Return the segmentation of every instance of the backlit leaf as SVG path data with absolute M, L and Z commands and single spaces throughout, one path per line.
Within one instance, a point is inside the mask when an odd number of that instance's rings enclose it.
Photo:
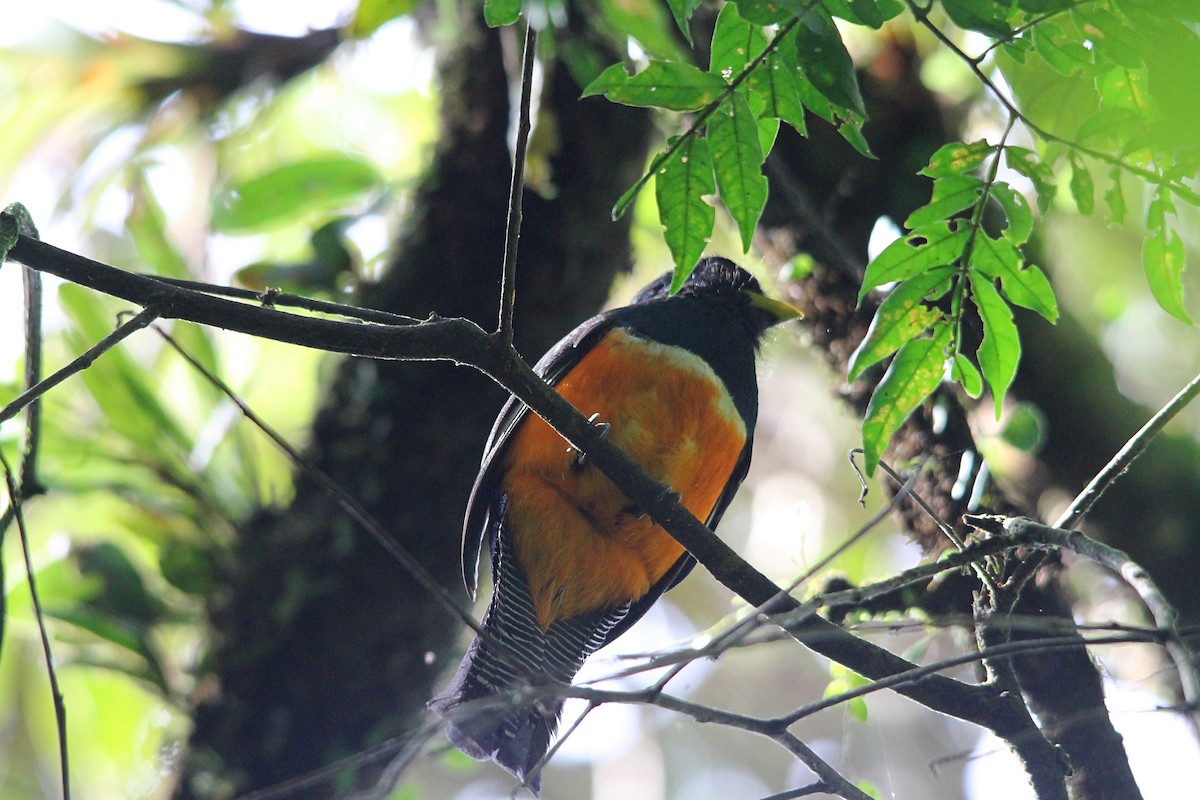
M 707 142 L 699 137 L 692 136 L 685 141 L 670 159 L 665 161 L 656 174 L 656 196 L 660 220 L 664 227 L 664 237 L 673 257 L 675 273 L 680 283 L 686 278 L 685 272 L 696 264 L 711 233 L 715 219 L 715 208 L 703 200 L 703 195 L 712 195 L 715 191 L 712 168 Z
M 934 180 L 931 199 L 928 204 L 913 211 L 904 223 L 904 227 L 912 229 L 948 218 L 957 213 L 972 206 L 980 199 L 984 186 L 983 181 L 972 176 L 962 175 L 951 175 Z
M 999 420 L 1004 397 L 1015 376 L 1021 352 L 1018 333 L 1009 307 L 992 284 L 991 280 L 980 273 L 973 271 L 969 273 L 973 298 L 983 325 L 983 337 L 977 354 L 982 373 L 992 391 L 996 415 Z
M 651 60 L 645 69 L 634 75 L 629 75 L 622 64 L 614 64 L 602 72 L 582 93 L 583 97 L 602 94 L 611 101 L 625 105 L 641 107 L 655 107 L 681 111 L 691 111 L 700 109 L 712 102 L 725 90 L 725 84 L 720 77 L 701 70 L 689 64 Z
M 516 22 L 520 15 L 522 0 L 484 0 L 484 18 L 487 25 L 492 28 L 510 25 Z
M 1003 209 L 1007 218 L 1008 224 L 1006 235 L 1014 244 L 1019 245 L 1027 241 L 1032 231 L 1032 211 L 1025 197 L 1014 189 L 1006 182 L 997 181 L 991 186 L 990 195 Z
M 852 383 L 866 368 L 888 356 L 929 327 L 941 317 L 941 313 L 924 305 L 922 301 L 939 297 L 948 290 L 956 268 L 946 266 L 929 271 L 900 283 L 881 303 L 874 316 L 867 334 L 850 358 L 847 380 Z
M 735 93 L 727 104 L 723 104 L 710 118 L 706 129 L 716 182 L 722 201 L 738 225 L 744 250 L 749 250 L 752 237 L 767 198 L 767 181 L 761 170 L 763 159 L 757 123 L 741 93 Z
M 927 166 L 921 170 L 920 174 L 936 178 L 963 174 L 973 171 L 983 164 L 987 157 L 995 152 L 997 148 L 982 139 L 971 143 L 955 142 L 943 145 L 932 155 Z
M 253 229 L 271 225 L 293 223 L 298 215 L 311 211 L 340 207 L 358 199 L 382 185 L 382 178 L 373 166 L 361 160 L 345 156 L 329 156 L 285 165 L 225 189 L 214 202 L 212 222 L 214 228 L 226 231 Z
M 823 11 L 812 11 L 804 16 L 795 29 L 795 53 L 798 63 L 810 83 L 825 97 L 835 105 L 852 111 L 859 115 L 866 115 L 852 60 L 841 39 L 840 33 L 830 18 Z
M 946 358 L 946 349 L 952 338 L 952 327 L 947 324 L 936 325 L 932 338 L 910 340 L 899 350 L 869 401 L 862 428 L 865 466 L 868 475 L 872 474 L 891 437 L 911 412 L 938 387 L 943 377 Z
M 940 221 L 915 230 L 893 242 L 868 265 L 859 296 L 859 302 L 871 289 L 886 283 L 905 280 L 932 269 L 952 264 L 961 256 L 968 239 L 968 230 L 952 228 L 948 222 Z
M 1177 232 L 1164 226 L 1149 233 L 1143 244 L 1142 257 L 1146 278 L 1153 295 L 1162 308 L 1187 325 L 1192 323 L 1184 305 L 1182 275 L 1185 265 L 1185 256 L 1183 244 Z

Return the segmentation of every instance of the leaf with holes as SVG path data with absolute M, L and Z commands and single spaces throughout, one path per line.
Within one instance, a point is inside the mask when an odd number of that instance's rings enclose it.
M 937 324 L 931 338 L 911 340 L 901 347 L 870 399 L 862 427 L 865 466 L 868 476 L 872 474 L 892 436 L 912 411 L 937 388 L 944 374 L 947 347 L 953 338 L 950 324 Z
M 997 420 L 1000 416 L 1004 397 L 1016 373 L 1021 351 L 1018 332 L 1014 323 L 1011 310 L 987 276 L 972 270 L 969 274 L 973 298 L 983 324 L 983 337 L 977 353 L 980 368 L 992 392 Z
M 942 316 L 940 312 L 925 305 L 923 301 L 936 299 L 949 290 L 955 267 L 945 266 L 922 274 L 902 282 L 882 302 L 876 312 L 866 335 L 850 358 L 847 380 L 852 383 L 866 368 L 888 356 L 936 322 Z
M 1142 253 L 1143 266 L 1149 286 L 1156 300 L 1162 308 L 1185 324 L 1193 324 L 1184 306 L 1182 274 L 1186 264 L 1183 243 L 1176 231 L 1165 226 L 1149 233 L 1143 244 Z
M 715 111 L 707 124 L 707 136 L 717 185 L 722 201 L 738 225 L 744 250 L 748 251 L 755 228 L 766 202 L 768 188 L 766 179 L 761 170 L 763 158 L 757 123 L 746 101 L 739 93 L 735 93 L 728 103 Z
M 893 242 L 868 265 L 858 299 L 860 303 L 867 293 L 875 287 L 895 281 L 902 281 L 930 270 L 955 263 L 961 255 L 969 237 L 968 230 L 955 228 L 945 221 L 940 221 L 914 230 Z
M 706 141 L 693 135 L 682 143 L 673 156 L 666 161 L 656 174 L 656 197 L 660 220 L 664 227 L 664 237 L 673 256 L 676 288 L 686 279 L 686 273 L 696 264 L 711 233 L 715 219 L 715 209 L 702 198 L 715 193 L 712 166 Z

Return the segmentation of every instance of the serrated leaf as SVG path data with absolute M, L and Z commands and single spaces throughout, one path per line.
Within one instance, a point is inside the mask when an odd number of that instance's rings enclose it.
M 1031 209 L 1025 197 L 1014 189 L 1006 182 L 997 181 L 991 186 L 990 195 L 1004 210 L 1008 225 L 1006 235 L 1014 244 L 1019 245 L 1027 241 L 1032 231 L 1033 218 Z
M 1192 325 L 1184 304 L 1182 274 L 1185 267 L 1185 255 L 1182 241 L 1175 231 L 1164 226 L 1148 235 L 1143 243 L 1142 258 L 1147 281 L 1155 299 L 1164 310 L 1186 324 Z
M 910 340 L 899 350 L 869 401 L 862 428 L 865 466 L 868 475 L 872 474 L 891 437 L 911 412 L 938 387 L 943 377 L 946 357 L 945 351 L 952 338 L 951 326 L 943 324 L 935 327 L 933 338 Z
M 516 22 L 520 15 L 523 0 L 484 0 L 484 18 L 487 25 L 492 28 L 510 25 Z
M 1000 3 L 993 0 L 943 0 L 942 4 L 947 14 L 955 24 L 964 29 L 977 31 L 1000 40 L 1012 39 L 1012 31 L 1005 18 L 1005 12 L 1009 3 Z
M 927 166 L 919 172 L 923 175 L 936 178 L 962 175 L 978 168 L 992 154 L 996 151 L 996 147 L 982 139 L 971 143 L 953 142 L 942 146 L 932 155 Z
M 666 161 L 656 174 L 656 197 L 660 220 L 664 228 L 664 238 L 672 254 L 676 276 L 697 264 L 715 221 L 715 208 L 703 200 L 703 196 L 714 194 L 713 169 L 706 140 L 693 136 L 682 143 L 674 155 Z
M 736 5 L 729 3 L 722 8 L 715 24 L 711 44 L 709 72 L 729 82 L 765 49 L 766 42 L 757 29 L 738 15 Z
M 678 27 L 690 46 L 694 44 L 689 23 L 692 16 L 702 0 L 666 0 Z
M 338 207 L 359 199 L 382 184 L 382 179 L 375 167 L 361 160 L 345 156 L 328 156 L 288 164 L 225 189 L 214 202 L 212 222 L 214 228 L 223 231 L 246 230 L 295 221 L 297 215 L 321 209 Z
M 1070 182 L 1070 189 L 1079 213 L 1086 216 L 1091 214 L 1094 209 L 1094 183 L 1090 173 L 1080 158 L 1071 158 L 1072 174 Z
M 744 250 L 749 250 L 754 231 L 765 204 L 768 190 L 767 181 L 761 170 L 763 156 L 756 122 L 743 96 L 737 92 L 709 118 L 707 136 L 716 182 L 722 201 L 738 225 Z
M 860 116 L 866 115 L 852 60 L 832 19 L 821 10 L 813 10 L 806 14 L 794 30 L 796 47 L 794 51 L 799 65 L 810 82 L 821 94 L 836 106 L 851 111 Z
M 904 223 L 905 228 L 914 229 L 940 220 L 947 219 L 959 212 L 974 205 L 982 194 L 985 185 L 983 181 L 972 176 L 960 175 L 952 175 L 935 179 L 929 203 L 911 213 Z
M 654 107 L 680 111 L 699 110 L 713 101 L 725 90 L 725 84 L 720 77 L 703 71 L 689 64 L 654 60 L 638 74 L 629 75 L 622 64 L 613 64 L 584 89 L 582 97 L 602 94 L 612 102 L 638 107 Z
M 1011 310 L 987 277 L 973 270 L 969 274 L 973 298 L 983 326 L 983 337 L 977 354 L 980 367 L 993 395 L 996 417 L 1000 418 L 1004 397 L 1015 376 L 1021 352 L 1018 332 L 1014 323 Z
M 952 264 L 959 258 L 968 239 L 968 232 L 965 228 L 960 230 L 952 228 L 948 222 L 940 221 L 915 230 L 893 242 L 868 265 L 858 299 L 859 303 L 870 290 L 883 284 L 907 279 L 936 268 Z
M 972 361 L 964 353 L 956 353 L 952 361 L 951 378 L 959 383 L 967 394 L 973 399 L 978 399 L 982 394 L 983 389 L 982 376 Z
M 868 367 L 886 357 L 914 338 L 941 318 L 941 313 L 924 305 L 923 301 L 940 297 L 949 287 L 956 268 L 947 266 L 932 270 L 900 283 L 884 300 L 876 311 L 866 335 L 849 360 L 847 382 L 853 382 Z

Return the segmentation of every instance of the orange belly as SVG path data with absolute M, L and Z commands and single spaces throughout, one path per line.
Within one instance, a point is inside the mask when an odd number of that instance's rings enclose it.
M 539 623 L 544 631 L 554 621 L 640 599 L 683 554 L 683 548 L 628 501 L 593 465 L 578 466 L 577 455 L 542 419 L 530 414 L 515 432 L 505 455 L 503 489 L 508 496 L 507 517 L 517 559 L 527 577 Z M 604 336 L 555 388 L 582 413 L 609 424 L 608 436 L 655 478 L 681 495 L 683 504 L 700 520 L 706 520 L 720 497 L 746 442 L 745 426 L 722 383 L 701 359 L 683 350 L 641 340 L 616 329 Z

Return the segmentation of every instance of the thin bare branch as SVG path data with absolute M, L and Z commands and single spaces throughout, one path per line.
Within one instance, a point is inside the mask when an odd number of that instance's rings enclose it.
M 537 35 L 536 28 L 526 21 L 519 108 L 513 159 L 506 232 L 505 249 L 502 272 L 501 293 L 497 334 L 506 345 L 511 345 L 513 340 L 513 323 L 515 300 L 515 283 L 516 263 L 522 215 L 522 200 L 525 164 L 531 125 L 530 110 Z
M 153 309 L 145 309 L 118 327 L 112 332 L 71 362 L 42 381 L 29 384 L 29 388 L 0 410 L 0 424 L 13 417 L 28 406 L 32 415 L 37 407 L 37 399 L 65 380 L 89 367 L 104 353 L 133 333 L 146 327 L 159 316 Z
M 1118 479 L 1145 450 L 1167 423 L 1200 394 L 1200 375 L 1197 375 L 1149 420 L 1142 427 L 1080 493 L 1051 527 L 1069 529 L 1075 528 L 1081 520 L 1114 482 Z
M 39 631 L 54 707 L 59 750 L 61 783 L 63 800 L 70 800 L 70 776 L 67 737 L 67 716 L 65 704 L 59 685 L 44 615 L 38 592 L 24 517 L 21 493 L 10 465 L 0 449 L 0 466 L 3 470 L 10 505 L 21 545 L 26 567 L 26 573 L 35 617 Z

